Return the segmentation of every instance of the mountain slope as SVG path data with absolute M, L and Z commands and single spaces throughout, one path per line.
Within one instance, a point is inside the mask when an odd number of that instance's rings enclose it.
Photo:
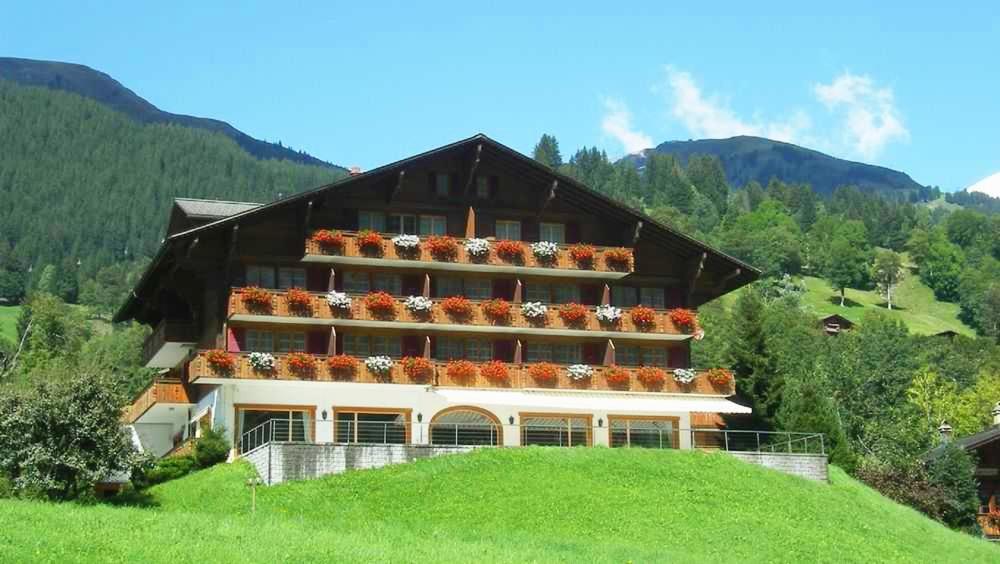
M 232 139 L 252 156 L 264 159 L 282 159 L 305 164 L 340 168 L 302 152 L 298 152 L 280 145 L 256 139 L 245 134 L 223 121 L 166 112 L 161 110 L 106 74 L 86 66 L 71 63 L 0 57 L 0 78 L 30 86 L 39 86 L 71 92 L 94 100 L 115 110 L 122 112 L 141 123 L 159 123 L 180 125 L 220 133 Z
M 691 155 L 713 155 L 719 157 L 726 173 L 728 182 L 735 187 L 742 187 L 753 180 L 765 186 L 773 177 L 788 183 L 810 184 L 817 193 L 827 195 L 839 186 L 854 185 L 864 190 L 906 196 L 914 192 L 919 193 L 923 187 L 904 173 L 883 167 L 839 159 L 814 150 L 787 143 L 752 136 L 739 136 L 726 139 L 711 139 L 665 142 L 640 154 L 627 157 L 638 166 L 642 166 L 650 152 L 674 155 L 684 164 Z
M 0 550 L 8 561 L 51 559 L 169 562 L 197 560 L 215 562 L 274 561 L 545 562 L 996 562 L 999 548 L 951 530 L 885 498 L 833 468 L 830 484 L 817 483 L 743 463 L 723 453 L 594 448 L 590 449 L 520 448 L 494 449 L 258 489 L 255 515 L 249 512 L 250 496 L 245 480 L 254 472 L 246 463 L 223 465 L 150 489 L 151 508 L 115 508 L 0 500 Z

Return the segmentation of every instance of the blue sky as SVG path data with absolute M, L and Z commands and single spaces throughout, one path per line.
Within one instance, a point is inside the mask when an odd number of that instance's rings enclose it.
M 165 2 L 140 8 L 138 3 L 24 2 L 5 7 L 0 37 L 0 55 L 78 62 L 102 70 L 164 110 L 223 119 L 253 136 L 282 142 L 333 162 L 370 168 L 480 131 L 527 153 L 544 131 L 556 135 L 565 155 L 584 145 L 604 148 L 613 156 L 665 140 L 755 134 L 789 140 L 839 156 L 904 170 L 920 182 L 958 190 L 1000 169 L 1000 8 L 987 2 L 914 7 L 915 3 L 702 3 L 527 3 L 515 2 L 383 3 L 283 3 Z

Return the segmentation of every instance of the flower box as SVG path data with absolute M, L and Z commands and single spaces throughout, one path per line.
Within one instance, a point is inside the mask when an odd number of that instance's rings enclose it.
M 346 240 L 340 231 L 324 230 L 319 230 L 314 233 L 312 238 L 324 251 L 337 250 L 342 250 L 346 244 Z
M 266 311 L 271 309 L 271 294 L 265 289 L 254 286 L 241 288 L 240 293 L 242 302 L 246 305 L 249 310 L 254 311 Z
M 723 368 L 714 368 L 707 371 L 706 377 L 711 384 L 718 387 L 727 386 L 732 382 L 734 377 L 731 371 Z
M 213 370 L 220 373 L 227 373 L 232 372 L 235 368 L 237 363 L 236 358 L 225 351 L 220 349 L 209 350 L 205 355 L 206 361 Z
M 382 379 L 391 376 L 391 372 L 394 362 L 391 357 L 384 355 L 368 356 L 365 361 L 365 365 L 369 372 L 378 378 Z
M 536 382 L 543 383 L 550 383 L 557 380 L 559 369 L 555 364 L 544 362 L 533 364 L 528 368 L 528 373 Z
M 428 382 L 433 375 L 433 365 L 429 359 L 422 357 L 404 357 L 401 361 L 403 371 L 411 381 L 420 382 Z
M 253 352 L 248 355 L 248 361 L 253 369 L 259 372 L 269 372 L 273 371 L 276 365 L 276 359 L 271 353 Z
M 604 254 L 605 262 L 609 269 L 621 271 L 629 269 L 632 259 L 632 253 L 630 250 L 623 248 L 605 249 Z
M 620 308 L 610 305 L 602 305 L 595 308 L 595 316 L 599 322 L 606 324 L 613 324 L 619 322 L 623 314 Z
M 507 300 L 500 298 L 495 298 L 482 303 L 481 307 L 486 317 L 492 321 L 498 323 L 503 323 L 508 321 L 510 317 L 512 306 Z
M 527 319 L 534 322 L 544 321 L 547 318 L 548 307 L 540 302 L 524 302 L 521 306 L 521 314 Z
M 498 257 L 506 262 L 517 263 L 523 261 L 524 251 L 523 245 L 519 242 L 507 240 L 496 241 L 494 245 L 494 249 Z
M 636 372 L 636 378 L 647 387 L 653 388 L 660 387 L 665 383 L 667 376 L 666 372 L 662 369 L 657 367 L 647 367 L 640 367 Z
M 616 366 L 611 366 L 604 371 L 605 379 L 610 386 L 617 387 L 626 386 L 630 381 L 630 373 L 627 369 Z
M 574 364 L 567 367 L 567 374 L 570 379 L 571 380 L 576 382 L 588 380 L 593 376 L 594 370 L 590 365 L 584 364 Z
M 475 260 L 484 260 L 489 256 L 490 248 L 490 244 L 487 239 L 479 238 L 472 238 L 465 241 L 464 247 L 469 257 Z
M 531 243 L 530 247 L 534 255 L 540 262 L 548 264 L 554 263 L 558 257 L 559 248 L 557 243 L 546 241 L 541 241 L 539 242 Z
M 668 311 L 667 314 L 673 325 L 680 330 L 690 334 L 698 328 L 697 320 L 697 316 L 695 312 L 689 309 L 681 308 L 676 308 Z
M 473 307 L 471 301 L 463 296 L 450 296 L 441 301 L 441 308 L 449 317 L 456 319 L 467 319 L 472 313 Z
M 345 293 L 332 290 L 327 295 L 327 302 L 332 309 L 343 311 L 350 311 L 352 306 L 352 298 Z
M 418 316 L 424 317 L 430 314 L 433 308 L 433 301 L 429 298 L 422 296 L 409 296 L 404 302 L 404 308 Z
M 365 297 L 365 305 L 370 313 L 377 317 L 391 317 L 395 315 L 396 307 L 396 300 L 389 294 L 383 291 L 369 293 Z
M 507 366 L 503 361 L 495 360 L 482 364 L 479 369 L 481 375 L 491 382 L 497 384 L 502 384 L 508 382 L 509 378 L 509 371 Z
M 431 255 L 435 260 L 444 261 L 452 261 L 456 259 L 458 254 L 458 243 L 453 237 L 447 236 L 431 236 L 427 238 L 426 246 Z
M 640 328 L 647 329 L 654 327 L 656 323 L 656 317 L 655 310 L 646 306 L 636 306 L 631 309 L 630 314 L 632 320 L 635 325 Z
M 312 299 L 310 294 L 304 290 L 296 288 L 292 288 L 286 291 L 286 299 L 288 304 L 291 309 L 303 310 L 307 310 L 311 307 Z
M 692 369 L 678 368 L 673 370 L 673 377 L 676 382 L 683 385 L 689 385 L 696 379 L 697 375 L 696 371 Z
M 396 249 L 399 256 L 411 258 L 415 256 L 419 252 L 420 246 L 420 240 L 418 236 L 414 235 L 408 235 L 404 234 L 395 236 L 391 240 Z
M 353 378 L 356 372 L 358 363 L 357 359 L 353 356 L 341 354 L 329 357 L 327 361 L 328 368 L 332 376 L 336 379 L 340 379 L 344 380 Z
M 452 380 L 458 382 L 467 382 L 474 378 L 476 374 L 477 368 L 471 361 L 465 360 L 455 360 L 448 362 L 446 370 L 448 377 Z
M 572 259 L 579 267 L 588 268 L 593 266 L 596 250 L 594 246 L 583 244 L 576 244 L 569 248 L 569 254 Z
M 311 375 L 314 371 L 316 366 L 316 359 L 313 355 L 301 352 L 295 352 L 287 354 L 285 361 L 290 371 L 301 376 Z
M 588 312 L 588 309 L 581 304 L 571 303 L 559 307 L 558 314 L 559 316 L 567 326 L 575 326 L 583 324 L 586 320 Z
M 358 232 L 355 239 L 359 250 L 363 253 L 369 255 L 380 255 L 383 250 L 383 238 L 381 234 L 375 231 L 366 229 Z

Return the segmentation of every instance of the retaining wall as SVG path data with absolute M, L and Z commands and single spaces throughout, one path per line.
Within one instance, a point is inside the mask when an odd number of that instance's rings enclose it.
M 828 481 L 828 460 L 825 454 L 770 453 L 760 452 L 730 452 L 730 454 L 744 461 L 805 478 L 818 481 Z

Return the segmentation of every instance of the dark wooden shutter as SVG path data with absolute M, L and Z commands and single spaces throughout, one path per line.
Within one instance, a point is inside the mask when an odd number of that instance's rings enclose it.
M 313 354 L 325 354 L 328 352 L 329 342 L 329 333 L 326 331 L 310 331 L 307 333 L 306 352 Z
M 436 173 L 432 171 L 428 173 L 428 195 L 434 198 L 437 194 L 436 183 Z
M 483 238 L 490 237 L 494 237 L 496 232 L 495 216 L 484 209 L 476 209 L 477 234 Z
M 683 346 L 679 346 L 675 347 L 668 348 L 668 367 L 673 368 L 686 368 L 689 366 L 688 351 L 687 347 Z
M 245 346 L 245 329 L 237 327 L 229 327 L 227 333 L 227 351 L 232 352 L 240 352 L 244 350 Z
M 326 290 L 329 282 L 329 269 L 321 267 L 308 267 L 306 275 L 306 289 L 310 291 L 315 291 L 320 292 Z
M 602 348 L 600 344 L 596 343 L 586 343 L 582 345 L 582 359 L 585 364 L 594 365 L 598 365 L 602 364 Z
M 514 353 L 515 344 L 513 340 L 498 340 L 493 342 L 493 360 L 496 360 L 506 362 L 512 362 Z
M 420 357 L 423 355 L 422 344 L 423 340 L 420 336 L 414 335 L 407 335 L 402 338 L 402 352 L 403 356 Z
M 421 296 L 423 292 L 423 275 L 406 275 L 402 277 L 402 292 L 404 296 Z
M 338 332 L 336 335 L 335 341 L 337 354 L 344 354 L 344 338 L 343 334 Z
M 356 231 L 359 226 L 359 211 L 356 209 L 343 209 L 343 229 L 350 231 Z
M 535 242 L 539 240 L 539 222 L 534 219 L 526 219 L 522 221 L 521 232 L 523 241 Z
M 459 175 L 456 173 L 451 173 L 449 179 L 449 196 L 454 197 L 460 195 L 459 179 Z
M 513 299 L 515 283 L 514 279 L 495 279 L 492 283 L 492 297 L 497 298 L 501 298 L 509 301 Z
M 683 291 L 678 287 L 668 287 L 664 289 L 665 303 L 667 308 L 677 308 L 684 307 L 684 298 Z
M 580 226 L 578 222 L 570 222 L 566 224 L 565 231 L 566 243 L 571 244 L 579 243 L 581 235 L 580 232 Z
M 602 297 L 602 292 L 603 288 L 601 286 L 593 284 L 584 284 L 580 286 L 580 295 L 582 304 L 595 306 L 600 304 Z

